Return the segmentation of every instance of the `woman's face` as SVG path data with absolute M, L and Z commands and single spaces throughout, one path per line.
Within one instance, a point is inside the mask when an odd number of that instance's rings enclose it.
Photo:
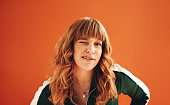
M 76 68 L 86 70 L 92 70 L 98 63 L 100 59 L 102 52 L 102 41 L 95 38 L 90 38 L 86 39 L 82 38 L 84 39 L 78 40 L 74 43 L 74 59 L 76 66 Z

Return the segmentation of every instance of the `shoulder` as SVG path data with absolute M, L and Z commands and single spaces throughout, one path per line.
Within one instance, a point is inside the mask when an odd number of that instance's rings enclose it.
M 48 97 L 49 97 L 51 93 L 49 87 L 50 80 L 45 80 L 47 81 L 44 81 L 42 86 L 40 86 L 35 94 L 33 99 L 30 105 L 37 105 L 41 98 L 45 98 L 48 99 Z
M 122 67 L 118 64 L 114 64 L 114 65 L 112 69 L 116 76 L 117 75 L 121 75 L 121 79 L 126 78 L 128 78 L 132 80 L 133 81 L 142 88 L 144 88 L 142 89 L 148 91 L 146 93 L 150 92 L 149 91 L 149 90 L 146 86 L 140 79 L 135 76 L 129 71 Z
M 122 67 L 118 64 L 114 64 L 114 65 L 112 69 L 116 76 L 117 78 L 119 74 L 120 75 L 122 80 L 124 80 L 126 78 L 132 79 L 131 80 L 142 88 L 144 88 L 142 89 L 146 91 L 146 93 L 149 93 L 149 90 L 146 86 L 140 79 L 135 76 L 129 71 Z
M 135 76 L 129 71 L 122 67 L 118 64 L 114 64 L 113 68 L 112 69 L 116 76 L 116 83 L 118 90 L 121 90 L 119 91 L 125 93 L 123 94 L 128 94 L 133 97 L 133 96 L 137 96 L 132 93 L 134 92 L 135 94 L 135 92 L 140 94 L 142 93 L 146 94 L 147 97 L 150 98 L 150 93 L 148 88 L 140 79 Z M 148 99 L 147 101 L 149 101 Z M 136 90 L 138 91 L 135 91 Z

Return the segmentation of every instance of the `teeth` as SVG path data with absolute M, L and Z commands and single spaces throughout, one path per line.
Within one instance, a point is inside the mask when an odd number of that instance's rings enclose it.
M 81 57 L 89 60 L 93 60 L 91 58 L 85 57 Z

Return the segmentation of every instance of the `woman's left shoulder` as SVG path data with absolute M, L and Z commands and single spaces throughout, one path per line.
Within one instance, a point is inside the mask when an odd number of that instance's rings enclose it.
M 138 78 L 129 71 L 122 67 L 118 64 L 114 64 L 113 69 L 112 69 L 116 76 L 116 77 L 120 77 L 122 82 L 127 82 L 131 81 L 135 83 L 135 84 L 139 86 L 144 90 L 147 92 L 145 93 L 149 93 L 149 90 L 145 84 Z
M 114 67 L 113 65 L 112 69 L 115 74 L 116 78 L 120 78 L 125 75 L 130 74 L 132 74 L 124 68 L 122 67 L 118 64 L 114 64 Z
M 138 82 L 139 82 L 139 80 L 136 76 L 132 75 L 134 74 L 132 73 L 118 64 L 114 64 L 114 67 L 113 65 L 112 69 L 116 76 L 127 77 L 131 79 L 135 82 L 135 81 Z
M 139 99 L 139 100 L 143 98 L 146 99 L 145 102 L 148 103 L 150 97 L 150 93 L 148 88 L 140 79 L 135 76 L 129 71 L 122 67 L 118 64 L 114 64 L 113 68 L 112 69 L 115 74 L 116 78 L 116 82 L 118 90 L 120 90 L 120 92 L 118 93 L 124 92 L 122 93 L 127 94 L 133 99 L 131 100 L 135 99 Z

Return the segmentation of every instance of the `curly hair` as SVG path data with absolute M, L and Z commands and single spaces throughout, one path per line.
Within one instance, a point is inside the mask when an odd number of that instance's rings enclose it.
M 95 80 L 99 94 L 96 98 L 96 103 L 97 105 L 101 105 L 105 104 L 111 99 L 116 99 L 118 95 L 117 94 L 117 90 L 115 84 L 115 75 L 111 68 L 114 64 L 110 56 L 111 56 L 112 49 L 110 43 L 109 39 L 104 27 L 103 26 L 98 20 L 87 17 L 85 17 L 80 19 L 75 22 L 70 26 L 62 37 L 61 37 L 56 45 L 56 55 L 53 60 L 54 69 L 50 84 L 51 95 L 49 99 L 55 104 L 64 105 L 64 103 L 66 98 L 70 98 L 73 103 L 72 97 L 73 99 L 73 74 L 72 67 L 74 63 L 73 54 L 74 53 L 73 49 L 74 43 L 78 40 L 82 38 L 88 38 L 93 37 L 98 39 L 102 41 L 103 42 L 102 47 L 102 54 L 98 64 L 96 66 L 93 71 L 93 76 Z

